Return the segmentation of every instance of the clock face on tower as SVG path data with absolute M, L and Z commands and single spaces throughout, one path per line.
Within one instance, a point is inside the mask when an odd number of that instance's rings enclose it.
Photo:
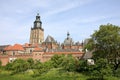
M 40 27 L 40 23 L 36 23 L 36 26 L 39 27 Z
M 34 22 L 34 26 L 35 27 L 31 28 L 30 39 L 30 44 L 41 44 L 44 40 L 44 29 L 42 27 L 42 22 L 40 20 L 40 16 L 38 15 L 37 14 L 36 19 Z

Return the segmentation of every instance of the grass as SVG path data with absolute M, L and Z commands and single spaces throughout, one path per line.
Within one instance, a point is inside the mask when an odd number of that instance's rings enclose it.
M 10 75 L 10 73 L 11 72 L 7 71 L 0 70 L 0 80 L 88 80 L 86 79 L 90 77 L 88 76 L 86 76 L 82 74 L 74 72 L 67 72 L 58 68 L 56 68 L 58 69 L 54 68 L 45 73 L 40 75 L 41 76 L 35 77 L 30 76 L 34 73 L 31 71 L 31 70 L 24 73 L 14 74 L 16 75 Z M 107 77 L 106 76 L 107 80 L 120 80 L 120 79 L 119 79 L 115 77 Z
M 45 74 L 42 74 L 40 78 L 38 79 L 43 80 L 55 80 L 53 79 L 58 80 L 86 80 L 87 78 L 87 77 L 81 74 L 73 72 L 71 72 L 59 71 L 59 69 L 51 69 L 50 71 Z

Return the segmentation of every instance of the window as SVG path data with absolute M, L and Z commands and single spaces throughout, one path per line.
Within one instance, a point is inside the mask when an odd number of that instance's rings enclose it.
M 32 50 L 30 50 L 30 53 L 32 53 Z
M 15 53 L 13 50 L 13 55 L 14 57 Z

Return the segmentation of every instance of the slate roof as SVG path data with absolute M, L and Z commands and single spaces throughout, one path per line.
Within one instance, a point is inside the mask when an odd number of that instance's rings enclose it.
M 0 45 L 0 51 L 3 51 L 5 47 L 8 47 L 10 45 Z
M 83 55 L 83 59 L 88 59 L 92 58 L 92 50 L 91 52 L 87 52 Z
M 52 36 L 48 35 L 45 41 L 46 42 L 56 42 Z
M 67 38 L 65 39 L 63 44 L 66 45 L 73 45 L 73 41 L 72 38 Z

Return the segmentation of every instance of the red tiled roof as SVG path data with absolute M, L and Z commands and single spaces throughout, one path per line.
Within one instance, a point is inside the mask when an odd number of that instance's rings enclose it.
M 24 50 L 23 46 L 19 44 L 15 44 L 14 46 L 9 46 L 4 49 L 4 50 L 8 50 L 19 51 L 24 51 Z
M 29 47 L 29 45 L 30 44 L 26 43 L 25 42 L 24 47 Z
M 27 48 L 32 47 L 38 47 L 40 45 L 36 44 L 32 44 L 26 43 L 25 42 L 24 47 L 29 47 Z
M 41 48 L 36 47 L 34 50 L 35 51 L 43 51 L 43 49 Z
M 10 50 L 12 46 L 10 45 L 6 47 L 5 46 L 4 50 Z

